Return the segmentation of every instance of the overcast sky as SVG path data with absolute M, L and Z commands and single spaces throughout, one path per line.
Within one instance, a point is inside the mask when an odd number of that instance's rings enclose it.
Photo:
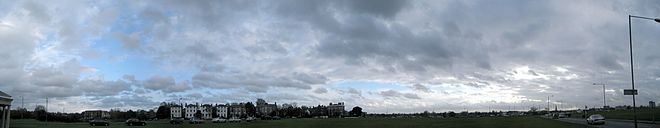
M 27 109 L 45 104 L 45 98 L 49 97 L 49 111 L 80 112 L 87 109 L 152 109 L 162 102 L 168 102 L 209 103 L 253 102 L 260 97 L 270 102 L 312 105 L 345 102 L 348 109 L 358 105 L 368 113 L 439 111 L 529 110 L 531 106 L 546 108 L 548 95 L 552 103 L 564 108 L 602 106 L 603 97 L 602 87 L 591 83 L 605 83 L 608 106 L 631 105 L 631 97 L 622 95 L 622 89 L 630 88 L 630 61 L 628 43 L 628 14 L 660 18 L 660 2 L 653 0 L 530 0 L 434 0 L 430 1 L 370 0 L 284 0 L 266 1 L 252 0 L 226 1 L 222 0 L 162 1 L 82 1 L 68 0 L 60 1 L 0 0 L 0 90 L 14 96 L 14 106 L 21 106 L 20 96 L 24 97 Z M 633 19 L 633 26 L 636 86 L 639 90 L 638 105 L 647 105 L 649 100 L 660 101 L 660 24 L 647 20 Z

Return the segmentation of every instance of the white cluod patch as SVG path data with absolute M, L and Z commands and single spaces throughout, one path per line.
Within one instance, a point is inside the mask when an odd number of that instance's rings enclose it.
M 547 79 L 547 76 L 543 74 L 536 72 L 535 72 L 532 70 L 527 66 L 523 66 L 521 67 L 515 68 L 511 76 L 509 76 L 516 80 L 525 80 L 542 79 Z
M 561 67 L 555 67 L 556 71 L 559 72 L 563 73 L 568 72 L 568 69 Z

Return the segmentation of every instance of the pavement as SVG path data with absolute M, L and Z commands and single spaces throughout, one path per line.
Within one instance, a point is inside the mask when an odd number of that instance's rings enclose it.
M 565 122 L 578 124 L 582 124 L 594 127 L 603 128 L 632 128 L 635 126 L 634 125 L 633 121 L 627 120 L 610 119 L 606 119 L 606 123 L 602 125 L 589 125 L 587 124 L 585 119 L 579 118 L 561 118 L 559 119 L 555 119 L 557 120 Z M 650 124 L 650 122 L 646 122 L 642 123 L 638 122 L 638 128 L 660 128 L 660 125 L 656 124 Z

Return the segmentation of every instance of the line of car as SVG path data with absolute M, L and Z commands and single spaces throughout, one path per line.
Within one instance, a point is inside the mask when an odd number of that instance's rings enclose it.
M 585 119 L 587 124 L 590 125 L 605 124 L 605 117 L 599 114 L 594 114 Z M 551 114 L 546 114 L 546 117 L 551 117 L 553 119 L 566 118 L 570 117 L 570 114 L 568 113 L 549 113 Z
M 125 123 L 128 126 L 146 126 L 146 122 L 145 121 L 133 118 L 126 120 Z M 89 123 L 90 126 L 108 126 L 110 125 L 109 121 L 100 119 L 92 119 L 94 120 L 90 120 Z

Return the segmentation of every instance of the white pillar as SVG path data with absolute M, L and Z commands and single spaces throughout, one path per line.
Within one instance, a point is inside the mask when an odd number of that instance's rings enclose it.
M 11 106 L 7 106 L 7 111 L 6 109 L 7 113 L 6 115 L 7 115 L 6 121 L 5 128 L 9 128 L 10 126 L 10 110 Z
M 0 126 L 0 128 L 6 128 L 5 125 L 7 123 L 6 120 L 6 109 L 5 108 L 7 107 L 3 106 L 0 108 L 1 111 L 2 109 L 2 117 L 0 117 L 2 120 L 2 126 Z

